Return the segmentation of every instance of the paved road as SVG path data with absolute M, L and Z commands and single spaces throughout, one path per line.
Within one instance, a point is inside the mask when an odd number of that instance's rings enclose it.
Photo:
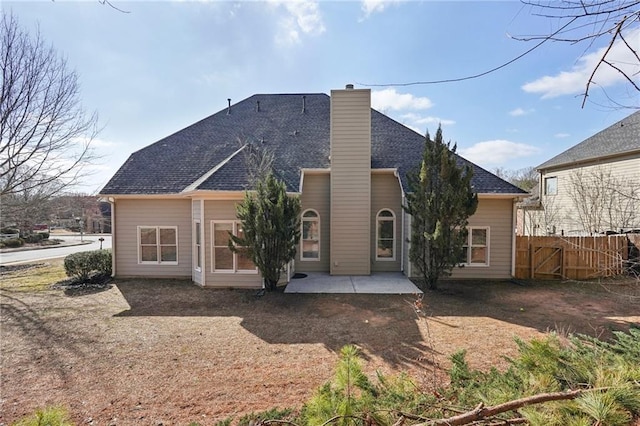
M 90 244 L 60 247 L 41 249 L 10 252 L 0 254 L 0 265 L 37 261 L 48 259 L 64 257 L 73 253 L 85 251 L 95 250 L 100 248 L 100 243 L 97 239 L 101 237 L 105 239 L 102 245 L 103 249 L 111 248 L 111 244 L 112 240 L 110 235 L 90 235 L 82 237 L 84 241 L 91 241 Z M 62 239 L 67 242 L 80 242 L 80 236 L 72 235 L 52 235 L 52 238 Z

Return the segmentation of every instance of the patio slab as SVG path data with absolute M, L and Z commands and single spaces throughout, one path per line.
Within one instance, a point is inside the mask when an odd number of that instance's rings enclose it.
M 287 285 L 284 293 L 325 293 L 329 294 L 336 293 L 381 294 L 414 294 L 423 293 L 405 276 L 399 272 L 393 272 L 375 273 L 369 276 L 344 276 L 330 275 L 327 273 L 315 273 L 311 272 L 300 275 L 307 275 L 302 278 L 293 278 Z

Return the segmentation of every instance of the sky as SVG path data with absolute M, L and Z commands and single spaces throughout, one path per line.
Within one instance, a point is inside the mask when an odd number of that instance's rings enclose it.
M 435 131 L 441 124 L 445 139 L 457 144 L 458 153 L 488 170 L 515 170 L 540 164 L 626 116 L 634 110 L 614 107 L 609 98 L 625 104 L 639 105 L 638 92 L 633 92 L 621 74 L 610 68 L 598 71 L 585 108 L 581 107 L 587 79 L 609 40 L 573 44 L 549 41 L 517 61 L 482 77 L 451 83 L 405 85 L 413 82 L 453 79 L 479 74 L 512 60 L 534 46 L 537 41 L 520 41 L 516 38 L 548 33 L 558 28 L 563 22 L 536 15 L 540 11 L 516 1 L 281 1 L 110 1 L 120 11 L 94 0 L 80 1 L 1 1 L 0 8 L 15 15 L 23 29 L 41 35 L 79 76 L 81 107 L 98 115 L 101 130 L 92 146 L 101 157 L 89 179 L 78 183 L 77 191 L 97 194 L 130 154 L 227 107 L 227 97 L 235 103 L 257 93 L 328 93 L 349 84 L 372 90 L 372 107 L 422 134 Z M 616 45 L 609 57 L 638 81 L 638 62 Z M 624 34 L 635 48 L 640 48 L 640 28 L 637 24 Z

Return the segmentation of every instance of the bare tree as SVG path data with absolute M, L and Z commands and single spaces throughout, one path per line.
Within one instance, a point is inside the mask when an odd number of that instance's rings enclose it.
M 640 194 L 640 181 L 632 179 L 622 179 L 613 174 L 611 168 L 599 167 L 588 171 L 576 170 L 569 177 L 569 194 L 572 204 L 571 212 L 568 217 L 582 226 L 583 231 L 590 232 L 616 231 L 622 229 L 632 228 L 640 225 L 640 205 L 638 201 Z
M 539 176 L 537 170 L 532 166 L 515 170 L 511 170 L 501 167 L 494 169 L 494 174 L 514 185 L 526 191 L 530 191 L 538 185 Z
M 78 79 L 76 74 L 68 69 L 65 59 L 59 56 L 52 47 L 47 47 L 38 31 L 33 37 L 21 30 L 15 17 L 3 11 L 0 26 L 0 70 L 2 74 L 2 84 L 0 90 L 0 195 L 5 200 L 7 196 L 13 195 L 15 200 L 30 194 L 37 194 L 37 199 L 45 199 L 78 182 L 87 175 L 87 167 L 96 159 L 89 145 L 97 133 L 97 114 L 87 115 L 80 104 Z
M 637 81 L 640 62 L 637 39 L 628 39 L 628 33 L 637 26 L 640 19 L 640 0 L 595 0 L 591 1 L 575 0 L 521 0 L 523 4 L 530 6 L 532 10 L 532 15 L 541 17 L 553 23 L 557 23 L 557 29 L 546 33 L 526 36 L 513 36 L 515 40 L 528 41 L 536 40 L 542 42 L 553 41 L 574 44 L 585 42 L 591 46 L 596 40 L 604 38 L 608 40 L 603 53 L 593 68 L 585 84 L 582 107 L 586 103 L 590 88 L 595 85 L 594 76 L 601 67 L 609 67 L 622 75 L 633 92 L 640 92 L 640 86 Z M 612 57 L 612 52 L 617 44 L 633 58 L 633 63 L 629 64 L 617 63 Z

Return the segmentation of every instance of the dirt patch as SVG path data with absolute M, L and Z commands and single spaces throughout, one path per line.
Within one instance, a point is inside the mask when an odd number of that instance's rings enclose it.
M 443 369 L 448 366 L 447 356 L 460 349 L 467 349 L 471 365 L 478 368 L 505 367 L 504 356 L 515 355 L 514 335 L 527 339 L 555 329 L 609 337 L 613 330 L 626 330 L 632 322 L 640 323 L 640 299 L 629 295 L 636 287 L 622 283 L 606 287 L 595 284 L 567 283 L 446 283 L 439 292 L 425 294 L 423 311 L 416 312 L 413 297 L 381 295 L 350 295 L 268 294 L 258 298 L 253 291 L 201 289 L 188 282 L 154 280 L 118 280 L 100 291 L 68 295 L 62 290 L 29 292 L 1 289 L 2 391 L 0 403 L 0 423 L 7 424 L 45 405 L 61 404 L 67 407 L 78 424 L 113 425 L 186 425 L 192 422 L 209 425 L 224 418 L 275 407 L 299 407 L 317 387 L 331 377 L 340 347 L 353 342 L 362 348 L 369 374 L 378 369 L 391 374 L 407 370 L 425 390 L 444 382 Z

